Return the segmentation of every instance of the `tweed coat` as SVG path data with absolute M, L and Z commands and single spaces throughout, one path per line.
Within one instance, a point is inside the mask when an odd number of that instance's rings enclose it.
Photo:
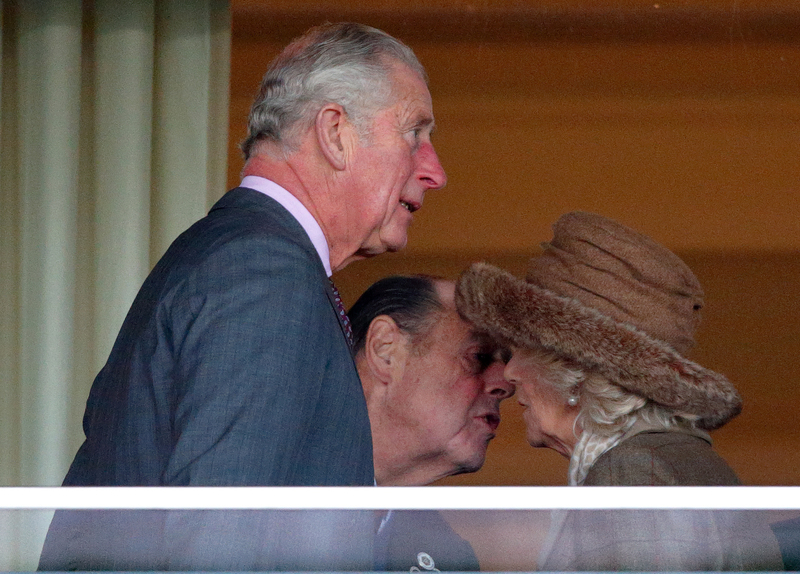
M 550 532 L 539 558 L 539 569 L 552 571 L 617 570 L 660 571 L 665 570 L 704 571 L 738 570 L 781 570 L 782 564 L 776 540 L 760 516 L 752 511 L 684 510 L 627 510 L 588 510 L 554 511 Z M 732 469 L 713 450 L 705 432 L 647 431 L 628 438 L 599 457 L 587 475 L 584 486 L 733 486 L 741 484 Z

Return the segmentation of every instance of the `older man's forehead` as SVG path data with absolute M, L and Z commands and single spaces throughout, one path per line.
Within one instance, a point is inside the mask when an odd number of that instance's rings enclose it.
M 487 333 L 477 329 L 471 324 L 463 319 L 454 308 L 448 308 L 445 312 L 453 324 L 457 325 L 459 334 L 458 339 L 466 346 L 473 346 L 477 345 L 483 347 L 496 346 L 495 340 Z
M 428 87 L 423 77 L 413 70 L 401 64 L 394 67 L 390 77 L 393 87 L 393 92 L 395 99 L 395 106 L 399 107 L 405 115 L 405 122 L 412 124 L 419 124 L 419 127 L 433 126 L 432 98 Z
M 436 324 L 440 327 L 444 327 L 445 324 L 450 323 L 458 327 L 463 334 L 462 340 L 468 344 L 491 345 L 496 345 L 492 337 L 488 334 L 475 328 L 461 317 L 456 308 L 454 298 L 455 282 L 448 280 L 437 280 L 436 285 L 437 293 L 444 308 L 441 310 L 440 319 Z
M 463 320 L 455 308 L 454 304 L 448 305 L 446 301 L 442 301 L 445 307 L 437 312 L 430 333 L 437 333 L 437 337 L 441 343 L 449 346 L 462 347 L 470 346 L 482 341 L 482 335 L 473 329 L 471 325 Z
M 475 342 L 483 346 L 493 348 L 498 346 L 498 342 L 492 337 L 488 333 L 474 329 L 475 328 L 470 328 L 470 338 Z

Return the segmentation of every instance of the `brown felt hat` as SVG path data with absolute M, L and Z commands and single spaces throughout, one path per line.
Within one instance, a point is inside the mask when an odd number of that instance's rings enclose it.
M 684 356 L 693 346 L 703 304 L 703 293 L 699 281 L 680 258 L 648 237 L 610 219 L 590 213 L 572 212 L 563 216 L 555 223 L 553 240 L 542 245 L 544 253 L 531 259 L 525 281 L 486 263 L 475 264 L 461 275 L 456 290 L 456 302 L 460 313 L 476 326 L 513 345 L 526 348 L 543 348 L 587 368 L 596 370 L 623 388 L 675 410 L 700 417 L 699 426 L 708 429 L 719 428 L 741 411 L 741 398 L 726 378 L 689 360 Z

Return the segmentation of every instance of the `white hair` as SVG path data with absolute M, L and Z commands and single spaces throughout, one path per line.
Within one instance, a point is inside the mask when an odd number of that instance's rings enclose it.
M 543 372 L 542 381 L 559 390 L 565 401 L 572 395 L 578 397 L 579 412 L 577 422 L 585 432 L 601 436 L 609 436 L 641 419 L 653 426 L 668 430 L 676 428 L 694 428 L 697 417 L 691 414 L 681 413 L 629 391 L 618 385 L 598 372 L 542 349 L 531 350 Z
M 392 89 L 391 79 L 393 68 L 397 63 L 407 66 L 427 82 L 424 69 L 409 47 L 384 32 L 368 26 L 352 23 L 338 23 L 315 27 L 293 42 L 274 60 L 264 77 L 248 117 L 248 136 L 240 146 L 247 160 L 262 142 L 276 143 L 285 155 L 297 149 L 297 137 L 301 130 L 311 124 L 317 111 L 326 103 L 336 103 L 342 106 L 362 137 L 366 135 L 367 123 L 377 111 L 391 105 Z

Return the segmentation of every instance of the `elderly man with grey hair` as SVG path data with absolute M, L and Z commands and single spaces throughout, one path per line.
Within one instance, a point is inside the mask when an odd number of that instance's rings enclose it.
M 241 185 L 224 196 L 211 211 L 176 240 L 145 281 L 125 321 L 108 360 L 92 385 L 84 420 L 85 439 L 65 479 L 64 485 L 187 486 L 374 485 L 372 446 L 367 408 L 351 352 L 349 324 L 330 276 L 352 261 L 403 248 L 414 212 L 421 208 L 426 191 L 443 187 L 447 180 L 431 142 L 434 120 L 425 72 L 409 47 L 377 29 L 345 22 L 317 27 L 290 44 L 269 67 L 251 111 L 247 137 L 242 146 L 246 160 Z M 50 569 L 370 570 L 372 519 L 361 522 L 334 513 L 294 516 L 278 513 L 203 514 L 142 513 L 138 522 L 114 514 L 82 520 L 67 512 L 55 516 L 39 567 Z

